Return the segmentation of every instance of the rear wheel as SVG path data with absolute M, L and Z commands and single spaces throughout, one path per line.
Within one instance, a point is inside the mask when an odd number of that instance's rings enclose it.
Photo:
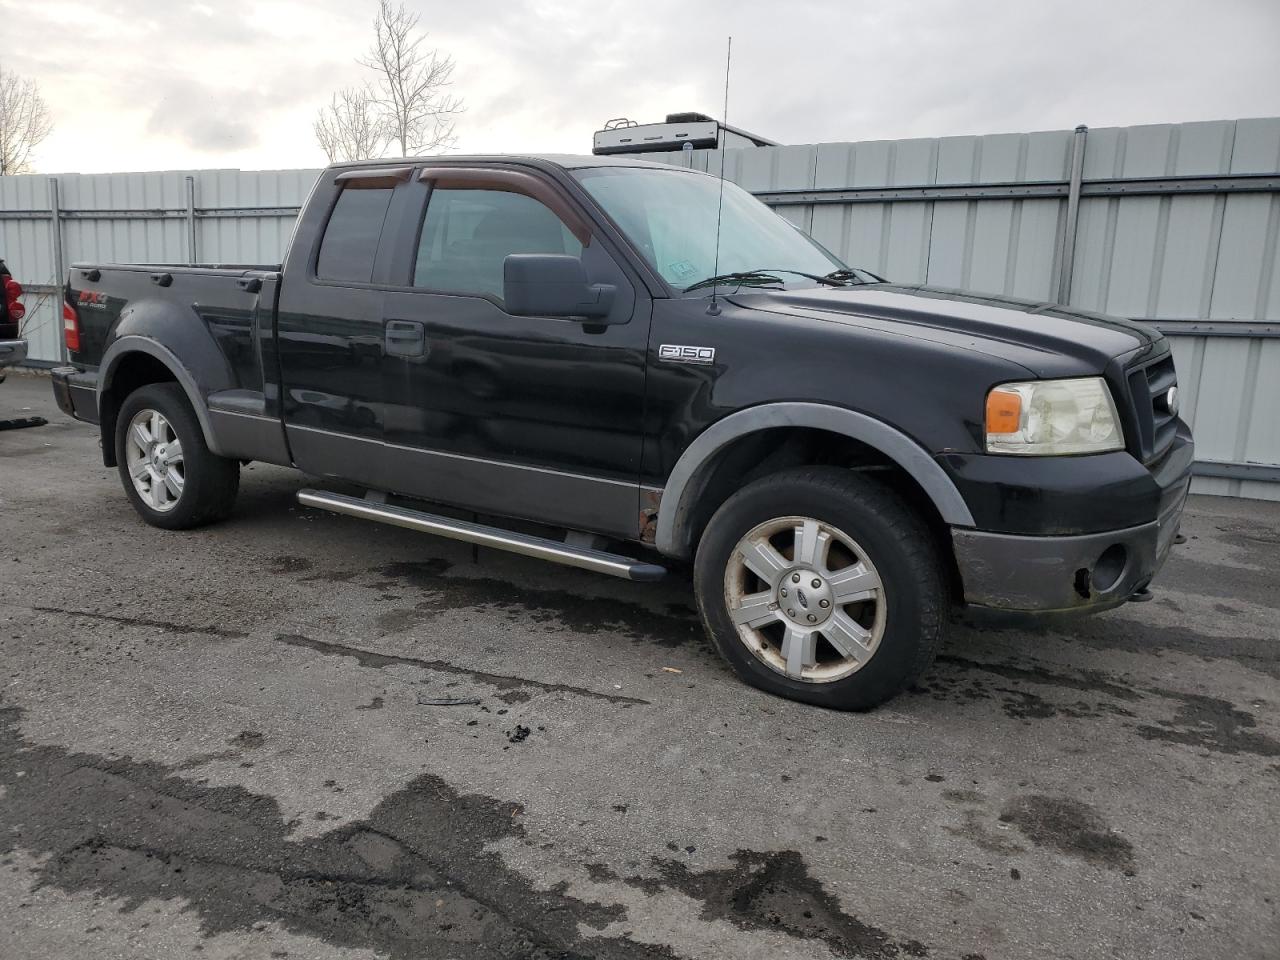
M 891 491 L 859 474 L 841 468 L 811 467 L 783 472 L 752 483 L 727 500 L 708 524 L 696 553 L 695 582 L 699 606 L 716 647 L 738 674 L 750 684 L 786 697 L 840 709 L 866 709 L 882 703 L 913 683 L 931 664 L 941 639 L 947 595 L 940 556 L 927 526 Z
M 172 383 L 147 384 L 130 394 L 122 404 L 117 418 L 115 442 L 118 467 L 124 488 L 139 515 L 151 525 L 169 529 L 187 529 L 225 517 L 232 509 L 238 490 L 239 462 L 217 456 L 209 450 L 197 420 L 180 386 Z

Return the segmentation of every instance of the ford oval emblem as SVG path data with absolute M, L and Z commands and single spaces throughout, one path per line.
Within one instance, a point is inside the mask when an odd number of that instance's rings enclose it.
M 1169 388 L 1164 397 L 1164 405 L 1166 409 L 1171 416 L 1177 416 L 1179 408 L 1178 388 L 1175 386 Z

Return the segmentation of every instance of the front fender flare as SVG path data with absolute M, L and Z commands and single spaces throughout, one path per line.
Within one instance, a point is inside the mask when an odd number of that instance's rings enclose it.
M 691 551 L 686 530 L 702 473 L 714 462 L 715 456 L 732 442 L 751 433 L 781 427 L 814 428 L 844 435 L 874 447 L 911 475 L 930 499 L 945 522 L 953 526 L 974 527 L 973 516 L 951 479 L 924 448 L 905 434 L 881 420 L 844 408 L 809 402 L 777 402 L 740 410 L 712 424 L 687 447 L 674 467 L 665 486 L 657 521 L 655 547 L 666 556 L 687 556 Z

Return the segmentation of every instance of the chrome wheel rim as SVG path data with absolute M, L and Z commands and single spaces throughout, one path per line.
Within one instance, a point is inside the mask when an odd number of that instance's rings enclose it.
M 144 409 L 136 414 L 130 422 L 125 439 L 126 460 L 129 474 L 138 495 L 150 508 L 159 512 L 167 512 L 173 509 L 180 500 L 185 484 L 185 470 L 182 446 L 171 424 L 162 413 L 149 409 Z
M 887 612 L 883 583 L 868 554 L 855 540 L 833 525 L 807 517 L 792 516 L 771 520 L 752 529 L 737 544 L 726 568 L 724 590 L 727 611 L 741 641 L 763 664 L 792 680 L 813 683 L 831 683 L 857 672 L 873 657 L 883 637 Z

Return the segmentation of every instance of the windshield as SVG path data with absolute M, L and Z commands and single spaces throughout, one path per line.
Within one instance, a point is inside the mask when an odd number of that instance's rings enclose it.
M 715 244 L 720 185 L 718 178 L 684 172 L 628 167 L 596 167 L 573 171 L 587 191 L 613 219 L 655 269 L 670 285 L 683 290 L 714 275 L 749 271 L 793 271 L 821 276 L 847 267 L 742 188 L 725 181 L 718 268 Z M 788 285 L 814 286 L 813 281 L 787 273 L 782 279 Z

